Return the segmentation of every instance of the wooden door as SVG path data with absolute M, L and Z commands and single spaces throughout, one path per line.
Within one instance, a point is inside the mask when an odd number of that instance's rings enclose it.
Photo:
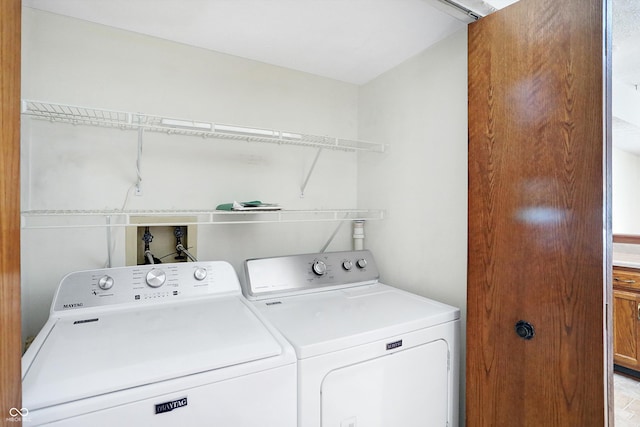
M 622 366 L 636 370 L 640 369 L 638 346 L 639 340 L 638 333 L 640 326 L 640 294 L 636 292 L 632 292 L 613 289 L 613 337 L 614 361 Z
M 0 425 L 21 425 L 10 417 L 11 408 L 21 408 L 21 375 L 20 370 L 21 344 L 20 293 L 20 189 L 19 178 L 20 132 L 20 46 L 21 0 L 1 0 L 0 5 Z
M 609 421 L 607 380 L 611 364 L 607 348 L 607 291 L 610 287 L 610 260 L 607 254 L 611 236 L 608 215 L 609 156 L 608 105 L 609 69 L 605 60 L 608 0 L 522 0 L 469 26 L 469 195 L 467 362 L 466 417 L 468 426 L 603 426 Z M 520 320 L 531 323 L 535 334 L 530 340 L 519 336 L 527 331 L 515 326 Z

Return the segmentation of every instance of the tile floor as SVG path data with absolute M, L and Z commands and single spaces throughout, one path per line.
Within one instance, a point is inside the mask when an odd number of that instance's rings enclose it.
M 615 427 L 640 427 L 640 380 L 636 380 L 616 373 L 614 376 L 614 405 Z

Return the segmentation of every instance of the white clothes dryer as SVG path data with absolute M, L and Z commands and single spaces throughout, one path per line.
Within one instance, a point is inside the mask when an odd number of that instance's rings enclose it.
M 298 427 L 454 427 L 458 426 L 459 372 L 459 309 L 380 283 L 376 264 L 370 251 L 349 251 L 246 260 L 244 271 L 243 292 L 274 326 L 278 328 L 294 347 L 298 360 Z
M 23 406 L 29 413 L 22 416 L 24 425 L 70 426 L 191 426 L 296 427 L 296 359 L 294 351 L 278 331 L 273 328 L 241 294 L 238 278 L 230 263 L 215 261 L 114 268 L 75 272 L 63 277 L 54 297 L 50 317 L 24 356 L 22 362 Z

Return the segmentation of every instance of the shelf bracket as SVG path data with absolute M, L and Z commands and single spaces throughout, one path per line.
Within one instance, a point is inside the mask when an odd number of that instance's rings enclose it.
M 112 266 L 112 248 L 113 250 L 112 241 L 112 231 L 110 225 L 111 227 L 111 216 L 107 214 L 106 219 L 106 235 L 107 251 L 107 255 L 106 268 L 111 268 Z
M 310 178 L 314 170 L 317 163 L 319 157 L 323 149 L 322 147 L 318 149 L 318 150 L 312 164 L 304 182 L 301 187 L 301 192 L 300 197 L 302 198 L 304 197 L 304 193 Z
M 140 127 L 138 129 L 138 137 L 137 154 L 136 167 L 137 181 L 135 187 L 135 196 L 142 196 L 143 192 L 142 187 L 142 181 L 141 164 L 142 160 L 143 138 L 144 128 Z
M 324 253 L 335 237 L 338 233 L 345 221 L 340 221 L 331 235 L 325 244 L 318 253 Z M 344 219 L 348 218 L 348 214 L 345 214 Z

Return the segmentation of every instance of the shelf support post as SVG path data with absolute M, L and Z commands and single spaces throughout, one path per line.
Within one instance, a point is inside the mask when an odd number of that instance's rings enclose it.
M 319 157 L 323 149 L 323 147 L 319 148 L 314 159 L 309 171 L 303 184 L 301 187 L 301 192 L 300 197 L 302 198 L 304 197 L 304 193 L 310 178 L 314 170 L 317 163 Z
M 345 221 L 348 217 L 350 213 L 346 213 L 342 219 L 338 219 L 338 224 L 333 232 L 323 247 L 321 248 L 320 253 L 324 253 L 335 237 L 338 233 Z
M 136 168 L 137 178 L 137 182 L 135 186 L 135 194 L 140 197 L 143 193 L 142 186 L 141 161 L 142 163 L 143 136 L 144 130 L 143 127 L 138 127 L 138 138 L 137 153 Z
M 113 250 L 112 241 L 112 240 L 111 217 L 112 216 L 108 215 L 107 215 L 105 219 L 106 219 L 106 229 L 107 251 L 107 255 L 106 268 L 111 268 L 112 266 L 112 248 Z

